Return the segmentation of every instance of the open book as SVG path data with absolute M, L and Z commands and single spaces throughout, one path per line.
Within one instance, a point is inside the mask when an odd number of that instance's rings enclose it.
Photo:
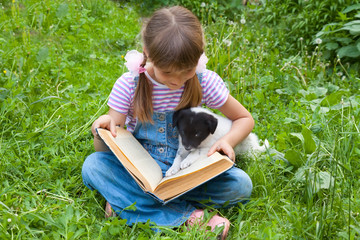
M 104 141 L 105 143 L 115 155 L 144 191 L 149 193 L 154 196 L 160 201 L 165 203 L 181 195 L 205 182 L 206 182 L 231 168 L 235 164 L 226 156 L 224 156 L 217 152 L 210 156 L 203 159 L 198 159 L 190 166 L 169 177 L 163 177 L 162 171 L 160 167 L 157 163 L 130 132 L 121 127 L 117 127 L 117 135 L 115 139 L 109 131 L 104 129 L 98 128 L 97 131 L 99 135 Z

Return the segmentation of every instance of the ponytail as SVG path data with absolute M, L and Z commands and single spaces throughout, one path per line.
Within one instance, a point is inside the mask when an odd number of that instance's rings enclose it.
M 153 87 L 151 82 L 147 78 L 144 72 L 143 72 L 139 74 L 139 81 L 136 88 L 133 102 L 134 104 L 134 114 L 140 122 L 149 122 L 153 123 L 152 117 L 153 113 L 152 96 L 152 89 Z M 141 63 L 141 67 L 145 66 L 147 59 L 147 57 L 144 53 L 144 59 L 142 65 Z

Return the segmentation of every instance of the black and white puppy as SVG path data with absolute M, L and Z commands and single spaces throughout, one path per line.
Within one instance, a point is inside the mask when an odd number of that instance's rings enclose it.
M 166 173 L 166 176 L 170 176 L 176 174 L 181 169 L 183 169 L 189 166 L 196 160 L 204 156 L 205 157 L 213 144 L 231 130 L 232 121 L 229 119 L 216 114 L 202 107 L 194 107 L 192 108 L 182 109 L 175 112 L 173 116 L 173 125 L 176 126 L 179 132 L 179 147 L 175 158 L 173 164 Z M 245 139 L 234 148 L 235 154 L 245 154 L 251 157 L 255 157 L 259 153 L 263 152 L 270 146 L 267 140 L 264 141 L 264 145 L 260 147 L 258 138 L 254 133 L 250 133 Z

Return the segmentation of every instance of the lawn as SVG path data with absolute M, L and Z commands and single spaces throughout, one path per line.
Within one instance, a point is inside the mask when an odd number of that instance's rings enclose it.
M 114 218 L 108 221 L 104 217 L 104 200 L 98 193 L 89 191 L 82 183 L 81 169 L 84 158 L 94 151 L 90 126 L 97 117 L 107 112 L 107 98 L 116 79 L 125 71 L 124 56 L 131 49 L 141 50 L 139 33 L 142 19 L 138 8 L 124 1 L 88 0 L 67 1 L 55 0 L 15 0 L 0 2 L 0 219 L 0 239 L 198 239 L 214 238 L 214 234 L 202 231 L 160 227 L 161 233 L 152 231 L 150 222 L 128 227 L 125 220 Z M 269 140 L 271 149 L 255 160 L 237 158 L 237 164 L 251 176 L 254 186 L 251 202 L 218 211 L 232 222 L 229 239 L 358 239 L 360 235 L 360 185 L 358 180 L 360 172 L 360 79 L 359 72 L 351 70 L 339 59 L 324 61 L 321 42 L 307 43 L 300 38 L 298 51 L 284 51 L 285 42 L 275 37 L 286 34 L 262 24 L 247 11 L 239 22 L 213 12 L 214 8 L 205 4 L 198 12 L 206 33 L 206 53 L 209 58 L 208 68 L 217 72 L 225 81 L 231 92 L 252 114 L 256 122 L 254 131 L 260 138 Z

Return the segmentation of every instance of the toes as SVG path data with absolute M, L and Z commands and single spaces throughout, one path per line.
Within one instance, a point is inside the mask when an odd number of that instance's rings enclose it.
M 181 169 L 182 169 L 186 168 L 190 166 L 190 163 L 186 162 L 183 162 L 181 165 Z

